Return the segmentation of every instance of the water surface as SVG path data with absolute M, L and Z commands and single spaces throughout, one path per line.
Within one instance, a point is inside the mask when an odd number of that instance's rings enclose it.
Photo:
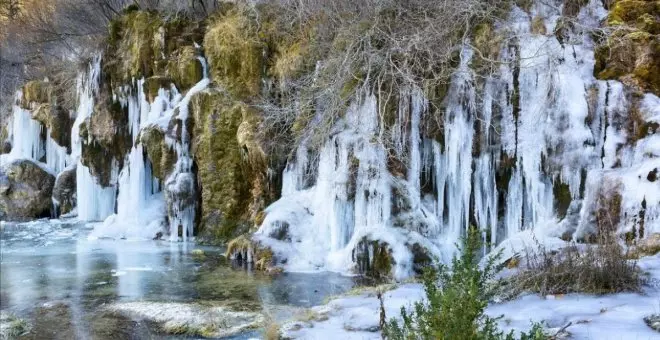
M 92 239 L 87 237 L 93 226 L 64 220 L 45 220 L 21 224 L 1 223 L 0 228 L 0 310 L 28 319 L 34 326 L 30 338 L 39 338 L 59 327 L 63 328 L 62 332 L 47 337 L 56 338 L 125 338 L 129 339 L 164 338 L 164 334 L 155 334 L 153 328 L 136 320 L 99 319 L 103 307 L 114 302 L 143 301 L 160 301 L 190 303 L 219 303 L 237 310 L 267 310 L 286 314 L 295 307 L 307 307 L 319 304 L 328 296 L 341 293 L 355 285 L 355 279 L 330 273 L 303 274 L 289 273 L 271 276 L 253 272 L 232 266 L 223 255 L 223 249 L 196 245 L 192 243 L 174 243 L 167 241 Z M 258 331 L 238 337 L 243 338 L 259 336 Z

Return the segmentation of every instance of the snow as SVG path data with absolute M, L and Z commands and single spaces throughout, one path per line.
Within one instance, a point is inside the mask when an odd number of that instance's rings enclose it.
M 492 317 L 502 317 L 498 322 L 500 328 L 506 332 L 512 330 L 516 332 L 529 330 L 533 322 L 542 322 L 547 332 L 553 334 L 570 323 L 566 329 L 571 335 L 570 339 L 659 339 L 660 335 L 645 324 L 643 318 L 648 315 L 660 312 L 660 290 L 657 286 L 660 275 L 660 254 L 640 259 L 639 264 L 640 268 L 649 274 L 650 282 L 656 286 L 647 286 L 642 293 L 622 293 L 598 296 L 582 294 L 555 295 L 542 297 L 534 294 L 523 295 L 511 301 L 490 304 L 486 310 L 486 314 Z M 381 339 L 379 328 L 380 303 L 373 290 L 356 296 L 345 296 L 331 300 L 328 304 L 311 308 L 318 321 L 291 321 L 283 324 L 282 329 L 285 336 L 296 339 Z M 424 300 L 424 290 L 421 284 L 403 284 L 396 288 L 383 293 L 385 311 L 388 319 L 393 317 L 400 318 L 400 307 L 410 308 L 415 302 Z M 522 235 L 517 235 L 518 241 L 530 241 L 531 234 L 525 231 Z M 545 243 L 550 248 L 564 241 L 547 239 L 552 243 Z

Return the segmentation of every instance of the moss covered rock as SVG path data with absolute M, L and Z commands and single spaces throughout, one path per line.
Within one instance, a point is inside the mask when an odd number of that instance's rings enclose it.
M 197 50 L 192 46 L 185 46 L 175 51 L 175 52 L 167 64 L 167 73 L 173 80 L 179 90 L 184 91 L 192 87 L 204 77 L 202 62 L 199 59 L 200 56 Z
M 70 114 L 60 107 L 56 105 L 48 103 L 42 103 L 35 107 L 32 112 L 32 118 L 42 123 L 48 130 L 52 139 L 58 144 L 65 147 L 70 148 L 71 134 L 70 134 L 73 121 L 70 116 Z
M 352 252 L 352 258 L 356 265 L 358 273 L 366 275 L 370 277 L 379 279 L 390 278 L 392 275 L 392 270 L 394 263 L 389 245 L 387 243 L 376 240 L 370 240 L 365 237 L 355 247 Z
M 201 228 L 206 236 L 212 239 L 227 241 L 251 230 L 261 210 L 274 199 L 273 189 L 267 185 L 267 163 L 265 154 L 256 136 L 259 121 L 257 113 L 245 103 L 234 100 L 223 92 L 213 89 L 198 94 L 192 98 L 190 108 L 194 124 L 192 141 L 194 158 L 197 168 L 198 181 L 204 184 L 200 186 L 201 196 Z
M 250 169 L 248 163 L 244 162 L 241 156 L 241 149 L 237 140 L 237 132 L 243 118 L 244 112 L 249 109 L 243 104 L 231 100 L 217 90 L 197 94 L 191 101 L 191 109 L 194 119 L 193 146 L 194 157 L 198 168 L 198 180 L 204 184 L 200 187 L 202 208 L 201 227 L 214 238 L 227 240 L 248 231 L 249 226 L 249 216 L 246 202 L 251 201 Z
M 0 154 L 6 154 L 10 152 L 12 147 L 11 143 L 9 139 L 9 134 L 6 126 L 0 126 Z
M 55 177 L 41 166 L 33 161 L 24 159 L 16 161 L 3 165 L 0 169 L 0 219 L 5 220 L 15 220 L 19 221 L 33 219 L 43 217 L 49 217 L 52 204 L 51 198 Z
M 236 9 L 231 9 L 216 17 L 210 24 L 204 39 L 205 52 L 208 59 L 211 77 L 234 96 L 241 98 L 259 95 L 263 64 L 263 55 L 264 45 L 259 38 L 257 22 L 247 14 Z
M 103 94 L 95 107 L 94 112 L 88 119 L 80 129 L 80 135 L 83 139 L 81 160 L 83 164 L 89 168 L 92 175 L 98 178 L 99 183 L 103 186 L 107 186 L 111 185 L 113 167 L 117 166 L 121 169 L 125 155 L 129 152 L 132 145 L 132 138 L 130 134 L 128 123 L 128 115 L 118 102 L 112 101 L 107 94 Z
M 143 91 L 147 99 L 151 104 L 158 95 L 160 89 L 169 89 L 172 82 L 172 78 L 161 76 L 155 76 L 145 79 L 143 85 Z
M 51 98 L 52 88 L 50 83 L 42 81 L 30 81 L 25 84 L 22 89 L 22 96 L 20 102 L 22 108 L 27 109 L 32 109 L 39 105 L 43 103 L 47 104 L 51 102 Z
M 161 28 L 163 24 L 162 18 L 156 13 L 144 11 L 132 11 L 116 18 L 109 26 L 109 35 L 103 68 L 105 72 L 109 75 L 115 86 L 130 83 L 133 78 L 148 77 L 152 76 L 158 68 L 158 61 L 163 59 L 164 42 L 164 34 Z
M 607 24 L 614 29 L 612 34 L 606 38 L 596 50 L 596 64 L 594 72 L 599 79 L 618 79 L 628 85 L 634 86 L 644 91 L 649 91 L 660 95 L 660 5 L 655 1 L 619 0 L 614 3 L 608 16 Z
M 177 159 L 176 151 L 165 143 L 165 134 L 158 126 L 150 126 L 140 131 L 140 141 L 144 147 L 148 158 L 152 165 L 152 174 L 157 178 L 164 181 L 171 173 L 174 169 Z

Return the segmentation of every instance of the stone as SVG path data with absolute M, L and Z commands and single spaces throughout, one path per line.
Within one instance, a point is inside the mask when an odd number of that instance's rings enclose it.
M 58 202 L 58 215 L 69 213 L 76 205 L 76 164 L 74 166 L 66 169 L 57 176 L 54 186 L 52 196 L 54 201 Z
M 21 221 L 45 217 L 49 217 L 52 205 L 51 195 L 55 181 L 55 176 L 48 171 L 41 165 L 33 161 L 22 159 L 3 165 L 0 169 L 0 219 L 11 221 Z

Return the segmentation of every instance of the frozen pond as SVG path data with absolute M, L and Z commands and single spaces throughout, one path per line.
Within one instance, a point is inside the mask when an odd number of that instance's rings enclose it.
M 223 249 L 200 246 L 190 243 L 173 243 L 166 241 L 141 241 L 98 239 L 87 239 L 92 226 L 56 220 L 15 224 L 3 223 L 0 230 L 0 309 L 26 319 L 35 325 L 32 338 L 46 337 L 58 338 L 54 335 L 37 333 L 50 331 L 55 327 L 68 325 L 64 336 L 84 339 L 103 338 L 93 326 L 99 311 L 109 304 L 135 301 L 220 304 L 234 310 L 257 311 L 281 317 L 299 307 L 308 307 L 319 304 L 328 296 L 338 294 L 355 285 L 355 279 L 330 273 L 303 274 L 285 273 L 275 276 L 269 276 L 239 268 L 233 268 L 223 255 Z M 127 334 L 131 339 L 152 338 L 154 329 L 133 319 Z M 260 333 L 256 331 L 242 334 L 241 338 L 260 337 Z M 125 321 L 117 323 L 118 327 L 127 327 Z M 109 332 L 117 339 L 117 332 Z

